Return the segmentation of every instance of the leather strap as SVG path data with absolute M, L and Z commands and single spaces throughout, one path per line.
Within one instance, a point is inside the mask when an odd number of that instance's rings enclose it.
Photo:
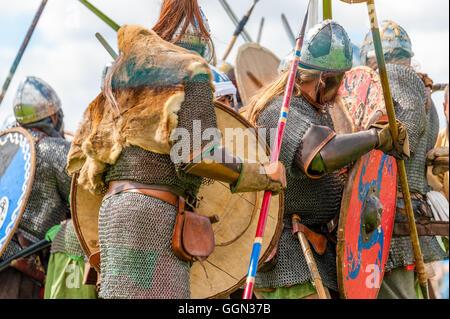
M 142 194 L 156 198 L 176 207 L 178 207 L 179 200 L 179 196 L 175 193 L 171 187 L 162 185 L 151 185 L 143 184 L 132 181 L 127 181 L 114 181 L 109 183 L 108 191 L 104 197 L 103 201 L 107 199 L 116 194 L 121 193 L 133 192 Z
M 449 222 L 443 221 L 431 221 L 427 219 L 421 218 L 416 220 L 416 225 L 417 231 L 419 236 L 449 236 Z M 400 236 L 410 236 L 409 224 L 406 222 L 395 222 L 393 231 L 393 235 Z
M 94 253 L 90 256 L 89 257 L 89 262 L 90 266 L 95 267 L 100 265 L 100 251 Z

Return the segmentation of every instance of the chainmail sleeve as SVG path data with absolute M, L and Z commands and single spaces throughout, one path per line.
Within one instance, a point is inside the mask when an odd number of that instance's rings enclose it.
M 56 154 L 61 154 L 61 156 L 56 156 L 52 161 L 54 175 L 56 179 L 56 186 L 59 194 L 64 201 L 69 202 L 69 198 L 71 185 L 71 177 L 67 174 L 65 169 L 67 162 L 67 155 L 69 152 L 71 144 L 68 141 L 54 138 L 49 138 L 49 142 L 52 146 Z
M 70 147 L 70 143 L 61 138 L 45 137 L 36 144 L 36 173 L 29 199 L 24 212 L 20 227 L 41 239 L 51 227 L 58 224 L 66 218 L 70 216 L 69 199 L 71 179 L 67 174 L 65 170 L 67 157 Z
M 178 114 L 178 128 L 185 128 L 191 137 L 189 147 L 190 153 L 199 151 L 209 143 L 210 139 L 203 139 L 205 130 L 210 128 L 217 129 L 217 123 L 213 100 L 213 94 L 208 75 L 204 74 L 195 76 L 191 81 L 189 81 L 185 88 L 185 99 Z M 201 144 L 197 142 L 201 140 Z
M 394 104 L 394 108 L 397 119 L 405 125 L 408 133 L 409 145 L 411 153 L 416 153 L 419 141 L 426 129 L 426 112 L 425 108 L 428 98 L 425 86 L 420 78 L 414 71 L 407 67 L 401 65 L 391 64 L 387 64 L 386 67 L 388 75 L 388 79 Z

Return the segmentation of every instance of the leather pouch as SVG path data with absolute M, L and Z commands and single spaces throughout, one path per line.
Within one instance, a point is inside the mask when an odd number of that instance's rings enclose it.
M 184 199 L 180 198 L 178 208 L 178 213 L 175 224 L 172 239 L 172 247 L 175 254 L 179 259 L 192 262 L 196 260 L 202 261 L 207 259 L 209 255 L 213 252 L 215 246 L 213 229 L 209 218 L 191 211 L 185 210 L 185 204 Z

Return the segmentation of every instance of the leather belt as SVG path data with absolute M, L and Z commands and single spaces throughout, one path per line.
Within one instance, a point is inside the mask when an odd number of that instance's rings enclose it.
M 116 194 L 123 193 L 138 193 L 153 197 L 163 201 L 173 206 L 178 207 L 179 199 L 180 196 L 177 195 L 171 187 L 162 185 L 150 185 L 138 183 L 138 182 L 122 180 L 123 181 L 116 181 L 110 182 L 108 190 L 103 199 L 104 201 L 112 196 Z
M 417 232 L 419 236 L 449 236 L 449 223 L 445 221 L 432 221 L 425 219 L 418 219 L 416 222 L 416 226 Z M 410 231 L 408 222 L 395 222 L 394 224 L 393 235 L 400 236 L 410 236 Z

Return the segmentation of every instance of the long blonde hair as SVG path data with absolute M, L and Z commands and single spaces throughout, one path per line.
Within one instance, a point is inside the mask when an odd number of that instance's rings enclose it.
M 289 78 L 289 71 L 284 71 L 276 80 L 269 84 L 259 92 L 259 93 L 252 97 L 247 107 L 247 112 L 246 117 L 253 125 L 257 126 L 256 122 L 260 113 L 268 104 L 271 100 L 278 96 L 283 95 Z M 302 95 L 301 88 L 300 90 L 301 84 L 319 80 L 321 76 L 321 71 L 304 69 L 299 67 L 297 73 L 294 87 L 293 96 L 298 97 Z

